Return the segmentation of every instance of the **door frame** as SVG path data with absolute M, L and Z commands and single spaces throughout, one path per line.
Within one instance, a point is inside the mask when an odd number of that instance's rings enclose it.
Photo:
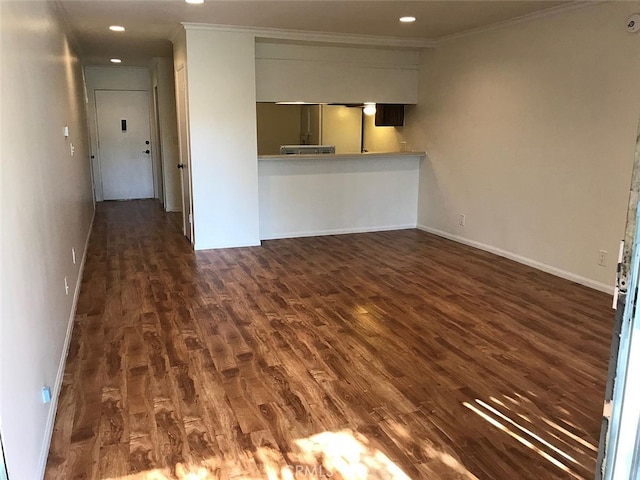
M 8 480 L 8 474 L 5 457 L 4 454 L 4 445 L 3 447 L 1 432 L 0 435 L 0 480 Z
M 599 447 L 595 476 L 596 480 L 612 480 L 632 478 L 640 478 L 640 308 L 638 295 L 640 288 L 640 121 L 637 131 L 635 157 L 632 175 L 624 239 L 617 270 L 616 289 L 617 309 L 614 328 Z
M 638 478 L 640 471 L 640 394 L 640 313 L 638 293 L 640 284 L 640 221 L 636 221 L 636 230 L 633 248 L 633 255 L 629 271 L 629 293 L 626 299 L 620 332 L 620 339 L 617 353 L 616 378 L 612 401 L 608 440 L 606 446 L 604 480 Z
M 159 110 L 159 101 L 158 84 L 152 86 L 152 97 L 153 109 L 151 113 L 153 117 L 152 125 L 154 126 L 151 133 L 152 140 L 151 145 L 151 149 L 153 157 L 153 162 L 155 167 L 154 172 L 154 197 L 159 200 L 162 205 L 166 205 L 166 197 L 164 181 L 164 164 L 161 138 L 162 138 L 161 126 Z
M 185 64 L 181 64 L 176 67 L 175 74 L 176 102 L 177 123 L 180 163 L 187 165 L 187 177 L 185 182 L 184 175 L 185 177 L 184 167 L 180 172 L 181 199 L 183 222 L 183 233 L 193 246 L 195 239 L 195 232 L 193 214 L 193 198 L 190 148 L 190 134 L 189 113 L 187 72 Z M 185 183 L 187 183 L 189 204 L 185 206 L 185 193 L 184 191 Z M 184 113 L 180 108 L 180 99 L 181 95 L 184 108 Z M 183 149 L 183 142 L 186 148 Z
M 96 120 L 95 91 L 100 90 L 125 91 L 147 91 L 149 100 L 149 121 L 151 140 L 153 140 L 153 124 L 152 116 L 153 108 L 151 90 L 153 81 L 150 67 L 134 66 L 87 65 L 82 68 L 84 78 L 85 94 L 85 100 L 87 108 L 87 117 L 90 159 L 95 202 L 103 202 L 102 181 L 98 156 L 98 140 Z M 154 196 L 157 194 L 154 189 Z

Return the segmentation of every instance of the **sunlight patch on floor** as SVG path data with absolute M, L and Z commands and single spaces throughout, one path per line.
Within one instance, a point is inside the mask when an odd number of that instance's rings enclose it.
M 210 480 L 224 478 L 231 478 L 239 480 L 258 480 L 264 478 L 271 480 L 324 480 L 332 478 L 344 480 L 411 480 L 400 468 L 380 450 L 372 446 L 365 436 L 350 430 L 334 432 L 324 432 L 294 441 L 296 451 L 287 453 L 287 462 L 279 450 L 268 447 L 258 447 L 253 455 L 262 475 L 247 474 L 243 467 L 232 461 L 218 458 L 210 458 L 195 465 L 178 464 L 173 468 L 156 469 L 124 476 L 110 477 L 104 480 Z M 444 461 L 457 462 L 452 457 Z
M 561 456 L 573 463 L 578 464 L 580 463 L 575 459 L 560 449 L 551 444 L 542 438 L 531 431 L 527 429 L 508 417 L 484 402 L 476 398 L 476 402 L 495 415 L 518 429 L 536 440 L 549 448 Z
M 475 399 L 475 405 L 468 402 L 463 402 L 464 406 L 492 425 L 505 433 L 520 443 L 538 454 L 555 466 L 574 478 L 579 479 L 584 479 L 563 462 L 569 462 L 577 467 L 588 468 L 559 447 L 551 443 L 487 403 L 479 399 Z M 593 447 L 589 443 L 549 420 L 541 418 L 543 422 L 561 432 L 584 446 Z M 530 401 L 517 394 L 519 401 L 505 395 L 503 397 L 515 405 L 519 405 L 523 400 Z M 494 397 L 490 397 L 491 401 L 497 405 L 509 408 L 505 403 Z M 533 424 L 529 417 L 511 412 L 527 422 Z M 568 443 L 550 432 L 546 432 L 552 437 L 564 444 Z M 542 448 L 550 450 L 553 454 L 560 457 L 559 459 Z M 572 448 L 584 455 L 580 449 Z
M 597 447 L 588 442 L 557 424 L 547 419 L 543 418 L 541 419 L 550 426 L 574 440 L 582 445 L 587 448 L 595 452 L 598 451 Z
M 445 466 L 450 470 L 458 475 L 460 480 L 478 480 L 478 478 L 469 471 L 460 461 L 450 454 L 439 450 L 432 442 L 422 439 L 417 439 L 410 434 L 404 426 L 394 422 L 389 424 L 389 428 L 393 430 L 396 435 L 409 443 L 416 442 L 419 446 L 426 458 L 436 461 Z
M 346 480 L 358 480 L 372 478 L 376 478 L 392 480 L 411 480 L 404 472 L 382 452 L 370 446 L 368 440 L 363 435 L 346 430 L 338 432 L 325 432 L 303 439 L 295 440 L 296 445 L 305 453 L 313 455 L 316 459 L 321 458 L 328 472 L 337 473 Z

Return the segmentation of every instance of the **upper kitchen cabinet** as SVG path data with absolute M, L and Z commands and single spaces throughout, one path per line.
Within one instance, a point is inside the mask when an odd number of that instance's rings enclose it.
M 368 102 L 388 104 L 417 104 L 419 51 L 408 49 L 387 49 L 368 47 L 294 44 L 256 41 L 256 98 L 258 102 L 296 101 L 314 103 L 354 104 Z

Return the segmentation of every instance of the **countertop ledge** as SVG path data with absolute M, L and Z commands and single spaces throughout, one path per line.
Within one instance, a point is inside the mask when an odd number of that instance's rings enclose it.
M 278 160 L 314 160 L 323 159 L 330 160 L 353 159 L 364 159 L 368 157 L 384 158 L 401 157 L 414 157 L 422 159 L 426 157 L 426 152 L 422 151 L 405 151 L 401 152 L 388 152 L 380 153 L 370 152 L 358 154 L 315 154 L 283 155 L 260 155 L 257 157 L 259 161 Z

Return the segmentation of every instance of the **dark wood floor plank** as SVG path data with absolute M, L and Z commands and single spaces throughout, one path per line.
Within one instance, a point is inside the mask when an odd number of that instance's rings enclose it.
M 595 463 L 612 322 L 609 296 L 496 256 L 415 230 L 267 241 L 260 247 L 193 252 L 182 234 L 179 214 L 164 214 L 154 201 L 98 203 L 46 472 L 46 479 L 112 478 L 138 480 L 153 472 L 163 478 L 289 478 L 297 472 L 307 472 L 306 478 L 319 478 L 323 468 L 345 480 L 362 471 L 370 478 L 526 480 L 591 478 Z

